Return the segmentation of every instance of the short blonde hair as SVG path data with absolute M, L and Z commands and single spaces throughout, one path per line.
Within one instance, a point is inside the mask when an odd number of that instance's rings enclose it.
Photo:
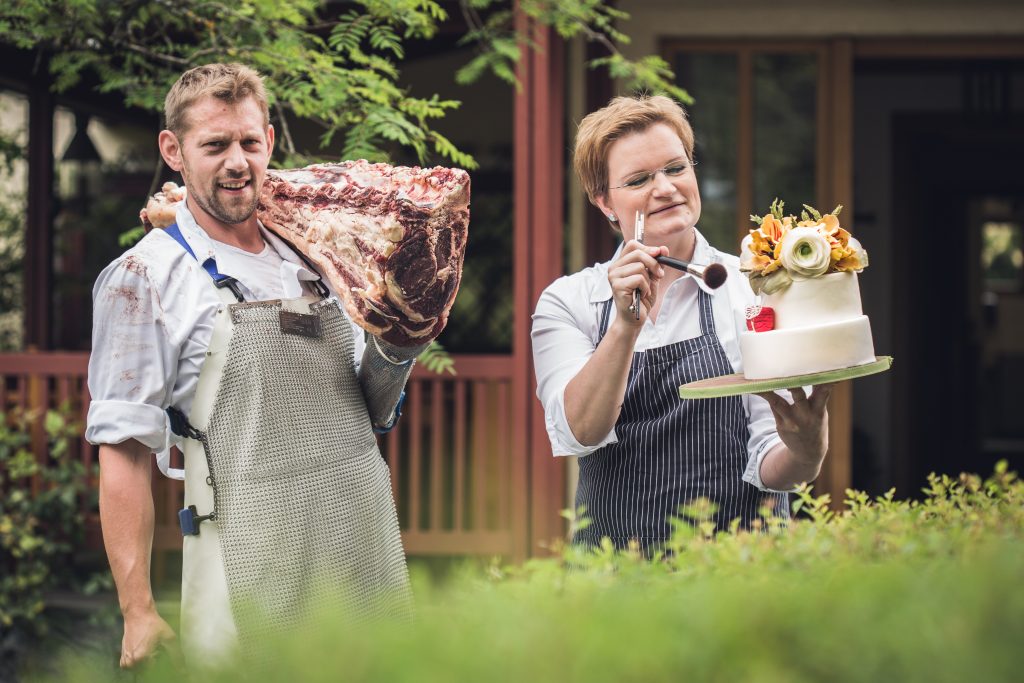
M 627 134 L 644 131 L 656 123 L 665 123 L 677 133 L 685 148 L 688 159 L 693 161 L 694 133 L 680 104 L 664 96 L 647 96 L 629 97 L 621 96 L 612 99 L 608 105 L 586 116 L 581 122 L 577 132 L 573 159 L 575 171 L 590 201 L 594 204 L 597 197 L 603 197 L 609 188 L 607 159 L 609 149 L 614 142 Z
M 269 110 L 265 88 L 260 74 L 251 68 L 237 63 L 214 63 L 196 67 L 182 74 L 166 95 L 164 109 L 167 129 L 179 137 L 183 136 L 192 125 L 187 116 L 189 108 L 197 101 L 207 96 L 212 96 L 230 104 L 234 104 L 251 97 L 261 109 L 264 127 L 269 126 Z

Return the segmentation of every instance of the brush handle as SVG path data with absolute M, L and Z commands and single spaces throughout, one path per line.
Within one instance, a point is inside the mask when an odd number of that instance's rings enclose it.
M 660 256 L 655 258 L 660 264 L 668 266 L 690 274 L 701 279 L 711 288 L 717 288 L 723 284 L 727 277 L 727 272 L 722 264 L 711 264 L 707 266 L 698 265 L 668 256 Z
M 691 263 L 669 256 L 659 256 L 655 258 L 660 264 L 668 266 L 684 272 L 690 272 Z

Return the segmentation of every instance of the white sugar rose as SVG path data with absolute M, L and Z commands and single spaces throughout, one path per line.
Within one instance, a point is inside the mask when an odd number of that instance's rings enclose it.
M 797 227 L 789 230 L 782 236 L 780 244 L 780 260 L 784 268 L 792 275 L 797 277 L 808 278 L 816 277 L 825 273 L 830 264 L 831 249 L 827 238 L 814 226 L 810 227 Z
M 748 234 L 742 240 L 740 248 L 740 269 L 743 271 L 750 271 L 754 270 L 755 254 L 751 251 L 750 246 L 752 242 L 752 235 Z

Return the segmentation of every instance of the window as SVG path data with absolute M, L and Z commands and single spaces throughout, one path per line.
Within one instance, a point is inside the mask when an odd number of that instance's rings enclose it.
M 797 214 L 801 204 L 819 204 L 821 180 L 819 153 L 823 113 L 819 104 L 823 84 L 821 64 L 825 48 L 814 43 L 752 43 L 735 44 L 670 40 L 663 43 L 663 52 L 676 71 L 678 85 L 688 90 L 696 102 L 686 108 L 695 132 L 702 211 L 699 229 L 715 247 L 733 254 L 750 226 L 749 214 L 764 214 L 775 197 L 785 201 L 787 208 Z

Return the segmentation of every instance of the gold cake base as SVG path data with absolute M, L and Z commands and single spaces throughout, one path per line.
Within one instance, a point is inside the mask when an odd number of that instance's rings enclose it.
M 734 374 L 701 380 L 680 386 L 679 391 L 680 399 L 697 399 L 716 398 L 809 386 L 852 379 L 879 373 L 889 370 L 893 361 L 892 356 L 878 356 L 874 362 L 856 366 L 834 370 L 786 377 L 754 380 L 747 379 L 740 374 Z

